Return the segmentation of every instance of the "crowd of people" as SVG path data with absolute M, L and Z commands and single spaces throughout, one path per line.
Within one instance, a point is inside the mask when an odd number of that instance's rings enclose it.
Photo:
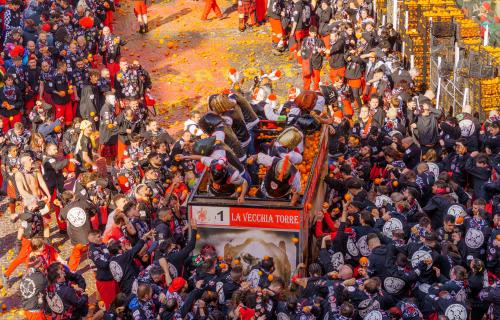
M 434 108 L 432 90 L 422 91 L 414 84 L 419 70 L 406 70 L 399 54 L 400 38 L 390 24 L 381 26 L 374 17 L 372 1 L 364 0 L 310 3 L 300 0 L 269 0 L 268 16 L 276 55 L 289 50 L 302 66 L 304 88 L 291 88 L 281 104 L 273 83 L 280 80 L 279 70 L 255 78 L 252 88 L 245 90 L 239 70 L 228 70 L 233 87 L 208 97 L 208 112 L 192 112 L 176 140 L 158 124 L 150 76 L 137 60 L 130 63 L 119 53 L 126 41 L 113 33 L 113 1 L 31 1 L 27 3 L 11 0 L 3 13 L 3 57 L 0 63 L 3 82 L 0 91 L 2 192 L 8 199 L 7 215 L 16 227 L 15 257 L 2 272 L 2 285 L 7 288 L 18 281 L 22 308 L 27 319 L 175 319 L 430 319 L 500 319 L 500 183 L 496 175 L 500 172 L 499 114 L 493 110 L 482 123 L 468 106 L 457 116 Z M 203 192 L 214 197 L 233 198 L 236 206 L 252 198 L 290 201 L 290 205 L 300 205 L 304 182 L 299 169 L 304 157 L 306 138 L 322 131 L 328 140 L 328 172 L 321 182 L 327 184 L 324 205 L 313 213 L 312 260 L 298 265 L 290 280 L 275 275 L 275 258 L 265 254 L 249 272 L 242 268 L 242 257 L 225 256 L 207 241 L 199 238 L 195 218 L 188 221 L 186 205 L 191 192 Z M 93 270 L 91 280 L 97 291 L 97 302 L 89 301 L 88 284 L 79 272 L 81 261 L 88 258 Z M 69 258 L 62 257 L 52 241 L 66 234 L 73 248 Z M 271 124 L 277 135 L 265 143 L 256 135 L 261 123 Z M 141 32 L 148 32 L 145 7 L 135 4 Z M 240 18 L 253 20 L 255 5 L 242 1 Z M 319 83 L 324 59 L 329 59 L 331 83 Z M 202 173 L 207 175 L 207 190 L 194 190 Z M 13 277 L 16 268 L 26 268 L 21 279 Z M 57 222 L 57 230 L 51 232 L 52 221 Z

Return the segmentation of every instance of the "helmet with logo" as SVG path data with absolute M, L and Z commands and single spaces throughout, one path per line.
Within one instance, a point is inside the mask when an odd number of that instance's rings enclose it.
M 223 183 L 227 176 L 228 171 L 227 164 L 224 160 L 213 160 L 210 165 L 210 170 L 213 181 L 219 184 Z
M 210 135 L 214 132 L 217 127 L 223 123 L 223 121 L 222 117 L 217 114 L 212 112 L 209 112 L 204 115 L 201 118 L 198 123 L 198 125 L 206 134 Z

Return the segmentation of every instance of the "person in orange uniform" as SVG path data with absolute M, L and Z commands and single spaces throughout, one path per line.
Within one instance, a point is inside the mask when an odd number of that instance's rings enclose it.
M 281 54 L 284 47 L 284 34 L 285 34 L 281 20 L 282 16 L 285 10 L 285 4 L 284 0 L 268 0 L 267 16 L 271 27 L 271 37 L 272 41 L 273 53 L 277 54 Z
M 139 25 L 139 33 L 145 33 L 149 32 L 148 27 L 147 8 L 145 0 L 135 0 L 134 3 L 134 12 L 137 18 Z
M 204 10 L 202 14 L 201 20 L 203 21 L 207 20 L 208 16 L 212 10 L 213 10 L 217 18 L 221 19 L 225 17 L 222 13 L 216 1 L 217 0 L 205 0 L 205 6 Z

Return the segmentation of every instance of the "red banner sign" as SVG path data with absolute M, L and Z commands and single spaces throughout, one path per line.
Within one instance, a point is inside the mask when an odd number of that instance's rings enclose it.
M 272 229 L 293 230 L 300 230 L 300 210 L 284 210 L 244 207 L 223 207 L 201 206 L 191 206 L 191 215 L 197 221 L 198 225 L 205 226 L 228 226 L 250 228 Z

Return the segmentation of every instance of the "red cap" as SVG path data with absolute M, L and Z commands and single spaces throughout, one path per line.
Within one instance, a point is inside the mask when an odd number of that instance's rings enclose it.
M 24 52 L 24 48 L 22 46 L 18 45 L 9 51 L 11 58 L 14 58 L 22 56 Z
M 51 25 L 47 23 L 45 25 L 44 23 L 41 27 L 41 31 L 42 30 L 46 32 L 50 32 L 51 28 Z
M 253 318 L 255 314 L 255 310 L 250 308 L 245 307 L 241 307 L 239 311 L 240 312 L 241 320 L 249 320 Z
M 169 286 L 168 291 L 171 293 L 176 292 L 180 290 L 185 286 L 186 282 L 187 281 L 183 278 L 181 277 L 177 277 L 173 279 L 171 285 Z
M 94 20 L 90 17 L 84 17 L 79 20 L 80 27 L 81 26 L 83 28 L 91 28 L 94 24 Z

